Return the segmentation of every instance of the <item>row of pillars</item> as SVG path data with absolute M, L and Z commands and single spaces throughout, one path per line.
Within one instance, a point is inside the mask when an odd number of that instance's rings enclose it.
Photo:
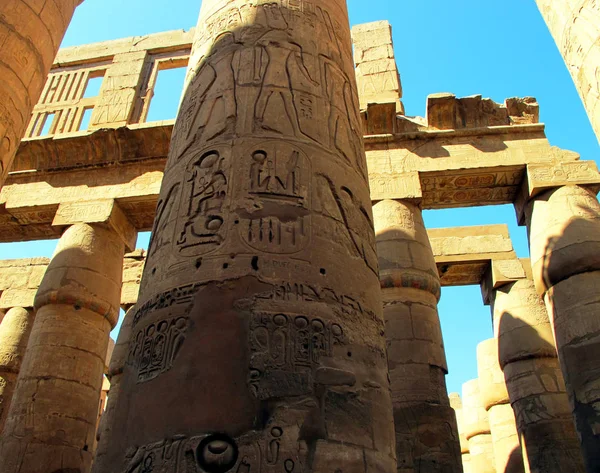
M 126 238 L 112 226 L 83 221 L 67 227 L 36 297 L 36 315 L 0 440 L 0 463 L 6 473 L 90 471 L 107 336 L 117 320 L 120 283 Z M 445 386 L 446 365 L 437 309 L 441 287 L 418 205 L 402 201 L 382 201 L 374 209 L 389 359 L 398 471 L 461 472 L 458 429 Z M 530 237 L 535 292 L 528 296 L 537 302 L 542 295 L 549 313 L 561 367 L 587 471 L 597 471 L 600 466 L 600 362 L 600 300 L 595 289 L 600 285 L 600 206 L 594 194 L 582 187 L 570 186 L 545 191 L 527 201 L 525 217 Z M 363 320 L 351 335 L 364 334 L 354 342 L 363 355 L 358 364 L 336 358 L 339 366 L 317 368 L 314 392 L 324 394 L 328 385 L 340 399 L 348 399 L 345 387 L 358 383 L 354 373 L 360 369 L 361 397 L 357 406 L 368 406 L 372 415 L 361 419 L 372 426 L 374 444 L 367 446 L 337 444 L 331 435 L 346 436 L 344 416 L 327 417 L 328 409 L 340 408 L 330 402 L 336 395 L 324 396 L 321 410 L 299 404 L 293 409 L 262 393 L 293 433 L 299 424 L 291 417 L 309 412 L 296 439 L 283 438 L 281 427 L 253 425 L 260 431 L 271 432 L 270 448 L 289 448 L 293 453 L 281 466 L 291 473 L 299 459 L 297 445 L 302 438 L 310 445 L 305 462 L 317 472 L 335 464 L 344 470 L 372 464 L 379 471 L 391 471 L 386 433 L 389 407 L 385 390 L 369 379 L 379 372 L 377 322 Z M 131 403 L 129 419 L 110 412 L 125 412 L 127 400 L 167 394 L 150 392 L 153 385 L 132 382 L 125 362 L 110 369 L 116 379 L 102 430 L 95 471 L 153 471 L 152 445 L 179 445 L 184 441 L 170 436 L 191 418 L 153 417 L 152 431 L 134 432 L 135 426 L 125 424 L 141 419 L 145 407 Z M 312 212 L 321 223 L 312 230 L 314 250 L 337 271 L 336 285 L 359 293 L 357 283 L 366 292 L 371 285 L 370 269 L 335 246 L 319 248 L 340 232 L 342 220 L 355 242 L 371 234 L 356 220 L 324 218 L 327 212 Z M 548 369 L 549 356 L 506 361 L 503 367 L 511 402 L 522 418 L 538 415 L 540 405 L 533 402 L 553 392 L 548 380 L 558 380 L 558 370 Z M 322 190 L 340 187 L 354 204 L 368 190 L 358 171 L 338 163 L 336 147 L 322 147 L 299 140 L 294 126 L 273 139 L 322 155 L 312 161 L 318 175 L 326 176 Z M 327 39 L 327 67 L 346 80 L 355 101 L 357 90 L 349 72 L 352 68 L 345 2 L 331 0 L 320 6 L 336 21 L 337 29 L 320 30 L 319 41 Z M 235 440 L 212 436 L 196 447 L 196 462 L 218 473 L 234 467 Z M 286 31 L 282 40 L 266 42 L 272 61 L 282 58 L 282 44 L 304 44 L 303 29 Z M 190 63 L 191 81 L 209 43 L 201 27 Z M 520 434 L 530 464 L 540 448 L 525 432 L 539 427 L 528 421 Z M 237 282 L 220 275 L 215 278 L 229 283 L 214 289 L 213 297 L 236 298 Z M 218 65 L 231 54 L 231 44 L 223 40 L 206 59 Z M 124 429 L 154 443 L 135 449 L 135 440 L 109 441 Z M 540 379 L 542 392 L 520 392 L 519 379 Z M 560 459 L 544 466 L 545 471 L 566 471 L 567 450 L 559 450 Z M 169 190 L 166 186 L 181 177 L 178 165 L 167 165 L 163 194 Z M 236 94 L 239 108 L 250 104 L 255 83 Z M 272 30 L 286 23 L 270 8 L 263 19 Z M 247 130 L 241 125 L 220 130 L 228 140 L 243 137 Z M 216 15 L 226 2 L 203 2 L 205 18 Z M 548 399 L 552 419 L 564 419 L 563 434 L 570 419 Z M 192 426 L 196 432 L 213 435 L 218 420 Z M 219 378 L 229 390 L 241 390 L 240 385 L 226 383 L 234 373 L 219 373 Z M 348 123 L 339 121 L 351 137 L 352 124 L 359 120 L 349 109 Z M 14 126 L 2 145 L 10 152 L 14 147 Z M 181 108 L 197 107 L 195 117 L 203 105 L 185 97 Z M 240 419 L 236 429 L 245 432 L 254 418 Z M 290 270 L 286 277 L 306 278 L 301 270 Z M 197 302 L 205 308 L 211 296 L 207 291 Z M 158 289 L 151 284 L 144 289 L 146 300 Z M 223 360 L 209 357 L 195 362 L 222 364 Z M 366 293 L 363 298 L 370 306 L 379 296 Z M 151 263 L 160 269 L 162 252 Z M 357 169 L 364 167 L 364 156 L 359 153 Z M 327 225 L 337 225 L 330 235 L 323 232 Z M 125 331 L 118 345 L 126 352 Z M 183 162 L 196 155 L 170 157 Z M 293 19 L 309 13 L 295 10 Z M 236 121 L 235 115 L 227 115 L 224 121 Z M 199 132 L 197 141 L 210 140 Z M 262 16 L 254 19 L 259 30 Z M 259 292 L 252 282 L 247 289 Z M 506 312 L 516 309 L 507 303 Z M 176 384 L 171 389 L 187 389 Z M 236 401 L 244 396 L 233 393 Z

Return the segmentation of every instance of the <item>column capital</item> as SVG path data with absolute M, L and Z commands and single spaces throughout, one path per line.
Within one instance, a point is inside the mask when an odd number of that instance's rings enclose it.
M 137 238 L 137 231 L 136 229 L 114 199 L 106 199 L 91 201 L 60 203 L 52 224 L 53 226 L 66 227 L 80 223 L 93 224 L 101 224 L 113 231 L 120 237 L 128 251 L 134 251 Z
M 548 190 L 570 185 L 576 185 L 588 188 L 597 193 L 600 189 L 600 174 L 597 166 L 594 161 L 577 161 L 560 162 L 545 164 L 528 164 L 526 170 L 526 175 L 514 204 L 516 211 L 519 225 L 526 225 L 526 220 L 527 206 L 529 202 L 542 192 Z

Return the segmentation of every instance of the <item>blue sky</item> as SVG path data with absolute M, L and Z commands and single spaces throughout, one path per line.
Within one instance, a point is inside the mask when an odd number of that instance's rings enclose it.
M 408 115 L 424 115 L 427 95 L 437 92 L 452 92 L 459 96 L 481 94 L 500 102 L 511 96 L 535 96 L 541 105 L 541 120 L 547 125 L 547 135 L 553 145 L 579 152 L 583 159 L 598 160 L 600 148 L 568 72 L 533 0 L 428 0 L 410 1 L 388 0 L 348 0 L 351 24 L 387 19 L 392 24 L 396 56 L 403 83 L 405 107 Z M 200 0 L 86 0 L 77 10 L 62 45 L 70 46 L 175 29 L 188 29 L 196 24 Z M 447 378 L 449 392 L 460 391 L 462 383 L 477 376 L 475 350 L 477 343 L 492 336 L 490 309 L 483 306 L 479 287 L 444 288 L 439 308 L 450 372 Z M 525 230 L 516 226 L 513 206 L 475 208 L 424 212 L 427 227 L 508 223 L 519 256 L 528 257 Z M 182 75 L 175 72 L 162 78 L 151 113 L 155 118 L 173 118 L 181 91 Z M 55 241 L 0 245 L 0 258 L 15 258 L 52 255 Z M 148 235 L 144 233 L 138 240 L 138 246 L 147 245 Z

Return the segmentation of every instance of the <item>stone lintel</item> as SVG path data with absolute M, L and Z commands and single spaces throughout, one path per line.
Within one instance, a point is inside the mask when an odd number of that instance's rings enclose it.
M 7 310 L 14 307 L 21 307 L 27 309 L 33 309 L 35 296 L 37 292 L 37 288 L 33 289 L 24 288 L 12 289 L 3 290 L 0 296 L 0 310 Z
M 494 299 L 494 291 L 501 287 L 521 279 L 532 279 L 531 265 L 529 259 L 520 259 L 498 260 L 491 260 L 491 264 L 488 267 L 481 282 L 481 289 L 483 300 L 485 305 L 490 305 Z
M 367 135 L 378 135 L 395 134 L 397 130 L 396 127 L 397 120 L 396 115 L 396 104 L 392 102 L 385 103 L 368 103 L 366 107 L 366 112 L 362 113 L 364 132 Z
M 408 173 L 374 175 L 370 175 L 369 179 L 371 198 L 373 203 L 383 200 L 405 200 L 416 204 L 420 203 L 423 196 L 421 186 L 420 178 L 418 172 L 406 172 Z
M 515 207 L 518 221 L 520 225 L 525 225 L 526 221 L 526 216 L 525 214 L 528 202 L 544 191 L 570 185 L 576 185 L 586 187 L 592 190 L 597 194 L 600 189 L 600 175 L 597 165 L 594 161 L 570 161 L 551 163 L 541 163 L 527 164 L 526 171 L 526 177 L 523 182 L 515 200 Z M 567 150 L 558 150 L 557 153 L 563 153 L 570 154 Z
M 53 226 L 67 227 L 78 223 L 99 224 L 104 224 L 115 232 L 123 241 L 127 249 L 131 251 L 135 249 L 135 245 L 137 238 L 137 231 L 123 212 L 117 203 L 114 199 L 108 199 L 94 201 L 61 203 L 52 223 Z
M 114 351 L 115 345 L 115 340 L 113 340 L 110 336 L 109 338 L 106 355 L 105 359 L 104 374 L 108 374 L 110 363 Z

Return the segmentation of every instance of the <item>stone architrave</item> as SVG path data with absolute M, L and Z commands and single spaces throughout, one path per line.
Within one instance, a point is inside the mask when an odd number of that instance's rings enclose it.
M 498 340 L 493 338 L 480 343 L 477 347 L 477 359 L 479 382 L 483 404 L 488 413 L 490 428 L 493 444 L 495 466 L 496 472 L 507 473 L 524 473 L 525 471 L 521 447 L 517 430 L 515 416 L 510 401 L 503 373 L 498 360 Z
M 469 446 L 470 458 L 470 466 L 473 472 L 480 473 L 505 473 L 503 472 L 496 472 L 494 456 L 493 443 L 488 414 L 484 406 L 478 378 L 463 384 L 463 397 L 462 426 Z
M 420 209 L 414 204 L 403 201 L 384 200 L 374 205 L 374 216 L 387 337 L 389 374 L 391 382 L 396 438 L 396 448 L 399 472 L 461 472 L 460 446 L 455 414 L 450 405 L 445 380 L 447 368 L 437 305 L 441 293 L 440 282 L 432 250 L 423 221 Z
M 35 317 L 33 311 L 20 307 L 16 307 L 9 310 L 4 316 L 0 325 L 0 434 L 1 436 L 11 402 L 22 360 L 26 350 L 33 322 Z
M 0 461 L 3 473 L 78 472 L 84 473 L 90 470 L 109 335 L 118 318 L 125 242 L 114 228 L 123 228 L 124 222 L 119 219 L 120 213 L 114 203 L 107 223 L 76 223 L 68 227 L 61 238 L 35 298 L 36 316 L 0 444 Z M 60 213 L 60 208 L 56 220 L 66 225 L 67 212 Z M 82 220 L 81 212 L 71 212 L 72 221 Z M 94 221 L 99 220 L 98 212 L 91 212 Z M 98 203 L 96 207 L 103 207 L 103 203 Z
M 597 289 L 600 285 L 600 205 L 593 190 L 576 184 L 580 181 L 588 183 L 593 180 L 600 184 L 600 176 L 596 171 L 591 178 L 589 173 L 583 174 L 563 175 L 562 179 L 573 184 L 553 188 L 531 197 L 525 209 L 525 217 L 528 228 L 534 282 L 537 290 L 544 298 L 554 333 L 559 358 L 587 470 L 600 471 L 600 294 Z
M 544 304 L 536 291 L 532 279 L 522 278 L 495 289 L 493 300 L 493 314 L 494 334 L 498 344 L 499 362 L 504 374 L 507 389 L 516 420 L 526 471 L 533 473 L 584 472 L 584 468 L 578 440 L 570 411 L 565 385 L 557 357 L 552 331 Z
M 75 9 L 84 0 L 43 0 L 34 2 L 26 0 L 3 0 L 0 5 L 0 37 L 2 44 L 0 51 L 0 114 L 0 187 L 8 173 L 20 142 L 27 127 L 32 109 L 38 101 L 48 74 Z
M 570 73 L 582 100 L 598 139 L 600 140 L 600 84 L 598 80 L 600 73 L 600 9 L 597 0 L 536 0 L 539 9 L 552 35 Z
M 114 415 L 118 422 L 111 432 L 101 472 L 153 471 L 264 472 L 395 471 L 394 435 L 372 214 L 358 109 L 346 0 L 251 2 L 236 0 L 203 0 L 188 71 L 187 82 L 173 136 L 133 323 L 129 356 L 124 368 Z

